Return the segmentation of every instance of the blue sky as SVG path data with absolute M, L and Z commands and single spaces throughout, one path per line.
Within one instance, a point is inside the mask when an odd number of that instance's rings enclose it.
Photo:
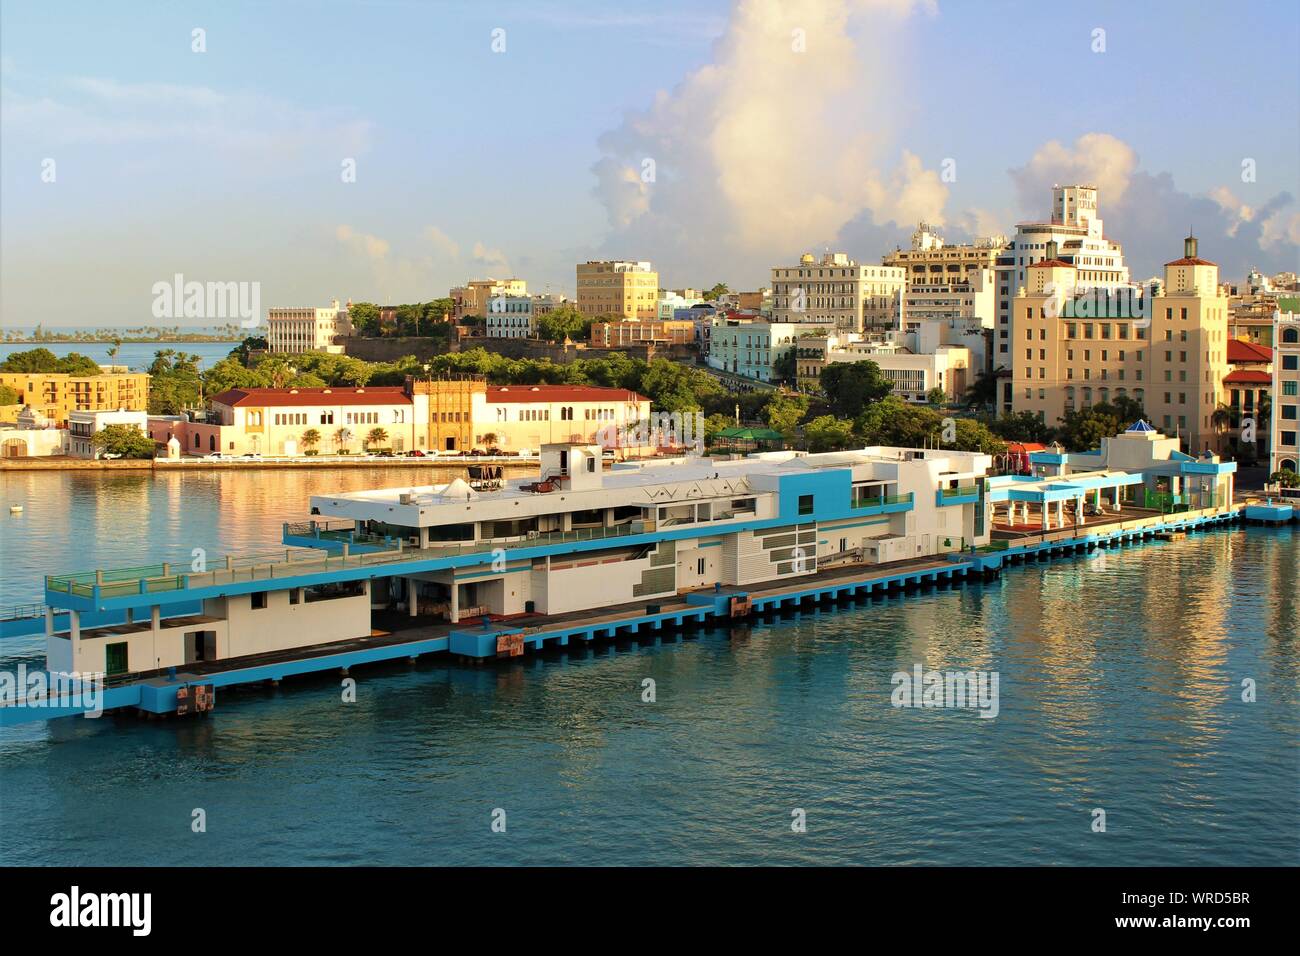
M 396 302 L 429 299 L 474 276 L 519 274 L 535 289 L 572 290 L 574 261 L 606 256 L 652 259 L 668 285 L 755 287 L 805 249 L 837 248 L 868 262 L 905 239 L 921 216 L 941 223 L 950 240 L 998 230 L 1043 213 L 1052 180 L 1097 179 L 1108 234 L 1123 244 L 1136 275 L 1147 276 L 1176 254 L 1189 224 L 1228 275 L 1300 267 L 1300 15 L 1294 2 L 1054 4 L 957 0 L 814 0 L 664 3 L 333 2 L 65 4 L 1 0 L 0 22 L 0 318 L 6 325 L 148 323 L 152 284 L 178 273 L 196 281 L 260 281 L 263 305 L 324 303 L 333 296 Z M 206 53 L 191 52 L 193 28 L 206 30 Z M 344 160 L 356 160 L 356 182 L 341 181 Z M 492 51 L 494 29 L 504 29 L 505 51 Z M 1255 181 L 1241 180 L 1244 159 L 1254 160 Z M 655 162 L 655 181 L 642 181 L 645 159 Z M 1105 52 L 1094 52 L 1096 28 L 1105 30 Z M 54 182 L 41 181 L 47 159 L 54 160 Z

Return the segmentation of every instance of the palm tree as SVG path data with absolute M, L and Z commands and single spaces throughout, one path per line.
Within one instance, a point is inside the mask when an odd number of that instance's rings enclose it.
M 341 427 L 334 432 L 334 439 L 336 450 L 346 451 L 349 444 L 353 437 L 349 428 Z
M 491 432 L 482 435 L 482 441 L 489 447 L 497 445 L 498 440 L 497 433 Z
M 388 433 L 382 428 L 377 427 L 373 429 L 368 433 L 364 444 L 368 447 L 383 444 L 388 438 Z
M 1211 424 L 1216 434 L 1220 434 L 1232 427 L 1234 415 L 1233 409 L 1223 403 L 1219 403 L 1214 411 L 1211 415 Z
M 115 337 L 112 341 L 112 346 L 107 350 L 107 354 L 110 360 L 110 364 L 113 364 L 121 349 L 122 341 L 120 338 Z
M 302 445 L 307 449 L 313 449 L 321 441 L 321 434 L 317 429 L 311 428 L 302 433 L 301 438 Z

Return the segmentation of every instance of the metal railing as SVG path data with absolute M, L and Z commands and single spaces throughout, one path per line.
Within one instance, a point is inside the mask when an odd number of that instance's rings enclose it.
M 969 485 L 962 485 L 955 487 L 950 487 L 941 489 L 942 497 L 946 498 L 978 495 L 979 491 L 979 484 L 971 484 Z
M 47 590 L 76 596 L 108 598 L 210 587 L 399 563 L 530 548 L 552 544 L 616 539 L 646 533 L 654 528 L 646 522 L 635 521 L 621 525 L 539 533 L 521 537 L 418 548 L 409 548 L 400 543 L 378 551 L 335 555 L 317 548 L 294 548 L 238 556 L 228 555 L 221 564 L 209 570 L 174 573 L 169 563 L 122 569 L 89 571 L 45 577 Z
M 851 507 L 856 510 L 878 507 L 889 505 L 913 502 L 913 493 L 909 493 L 860 499 L 851 502 Z

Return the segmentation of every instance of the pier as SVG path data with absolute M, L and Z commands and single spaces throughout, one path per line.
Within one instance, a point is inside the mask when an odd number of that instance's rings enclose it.
M 1163 535 L 1211 530 L 1242 521 L 1295 520 L 1293 511 L 1283 520 L 1275 510 L 1259 513 L 1252 504 L 1135 517 L 1130 513 L 1094 520 L 1086 526 L 1036 534 L 1005 533 L 987 546 L 930 557 L 879 564 L 857 564 L 823 568 L 797 578 L 743 587 L 723 586 L 687 591 L 672 598 L 555 615 L 527 614 L 505 618 L 426 624 L 389 614 L 369 634 L 346 640 L 224 659 L 107 679 L 100 704 L 104 710 L 134 709 L 149 715 L 193 713 L 197 699 L 212 705 L 217 688 L 273 683 L 301 674 L 343 672 L 368 664 L 446 654 L 467 661 L 488 661 L 567 646 L 718 625 L 815 606 L 844 604 L 935 587 L 958 586 L 996 578 L 1006 567 L 1157 541 Z M 59 699 L 33 699 L 0 707 L 0 726 L 85 713 L 85 707 Z

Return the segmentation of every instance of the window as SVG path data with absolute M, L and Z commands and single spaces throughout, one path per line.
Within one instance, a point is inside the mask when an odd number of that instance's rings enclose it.
M 705 574 L 705 570 L 706 562 L 704 558 L 698 558 L 697 561 L 697 574 L 701 576 Z
M 798 499 L 798 515 L 809 515 L 813 514 L 814 508 L 814 495 L 800 495 Z
M 265 609 L 267 606 L 267 592 L 255 592 L 251 594 L 251 609 Z

